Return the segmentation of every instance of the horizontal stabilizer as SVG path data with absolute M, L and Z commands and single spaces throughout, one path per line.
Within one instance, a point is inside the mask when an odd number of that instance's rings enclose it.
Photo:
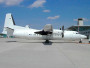
M 5 27 L 5 28 L 7 32 L 8 37 L 9 36 L 13 36 L 14 29 L 8 28 L 10 27 Z

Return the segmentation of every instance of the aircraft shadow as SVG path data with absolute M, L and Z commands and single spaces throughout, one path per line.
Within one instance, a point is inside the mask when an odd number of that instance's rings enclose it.
M 39 42 L 41 41 L 37 42 L 28 42 L 16 41 L 5 41 L 8 43 L 12 43 L 16 42 L 21 43 L 43 43 L 45 45 L 52 45 L 53 42 L 49 41 L 48 43 L 46 42 Z
M 40 41 L 42 42 L 38 41 L 37 42 L 35 41 L 27 42 L 23 41 L 25 42 L 21 41 L 13 41 L 9 40 L 11 41 L 5 41 L 8 43 L 12 43 L 16 42 L 21 43 L 42 43 L 44 45 L 52 45 L 54 43 L 79 43 L 77 42 L 68 42 L 64 41 L 66 42 L 62 41 L 57 41 L 59 42 L 55 41 L 56 42 L 52 41 L 47 42 L 43 41 Z
M 7 43 L 14 42 L 18 42 L 16 41 L 6 41 Z
M 52 45 L 53 42 L 49 41 L 50 42 L 41 42 L 45 45 Z

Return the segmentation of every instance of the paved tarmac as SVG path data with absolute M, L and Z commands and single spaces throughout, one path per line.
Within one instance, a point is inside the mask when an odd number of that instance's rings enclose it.
M 44 41 L 43 40 L 39 41 L 41 40 L 28 40 L 13 38 L 12 39 L 8 38 L 4 39 L 6 38 L 0 38 L 0 68 L 90 68 L 90 44 L 87 44 L 88 40 L 84 40 L 84 43 L 80 44 L 76 42 L 78 41 L 67 41 L 59 40 L 57 41 L 58 40 L 52 41 L 52 42 L 48 44 L 44 43 Z

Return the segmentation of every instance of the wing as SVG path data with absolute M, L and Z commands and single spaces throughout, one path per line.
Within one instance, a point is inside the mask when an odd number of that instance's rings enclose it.
M 35 32 L 36 34 L 45 35 L 52 34 L 53 32 L 53 28 L 51 24 L 46 24 L 48 25 L 45 25 L 43 30 L 41 31 Z

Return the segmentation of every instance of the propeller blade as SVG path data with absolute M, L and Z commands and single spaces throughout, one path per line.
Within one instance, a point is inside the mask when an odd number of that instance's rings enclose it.
M 60 29 L 61 31 L 61 28 Z
M 64 36 L 64 31 L 62 34 L 62 39 Z
M 62 26 L 62 39 L 64 36 L 64 26 Z
M 62 26 L 62 30 L 64 31 L 64 26 Z

